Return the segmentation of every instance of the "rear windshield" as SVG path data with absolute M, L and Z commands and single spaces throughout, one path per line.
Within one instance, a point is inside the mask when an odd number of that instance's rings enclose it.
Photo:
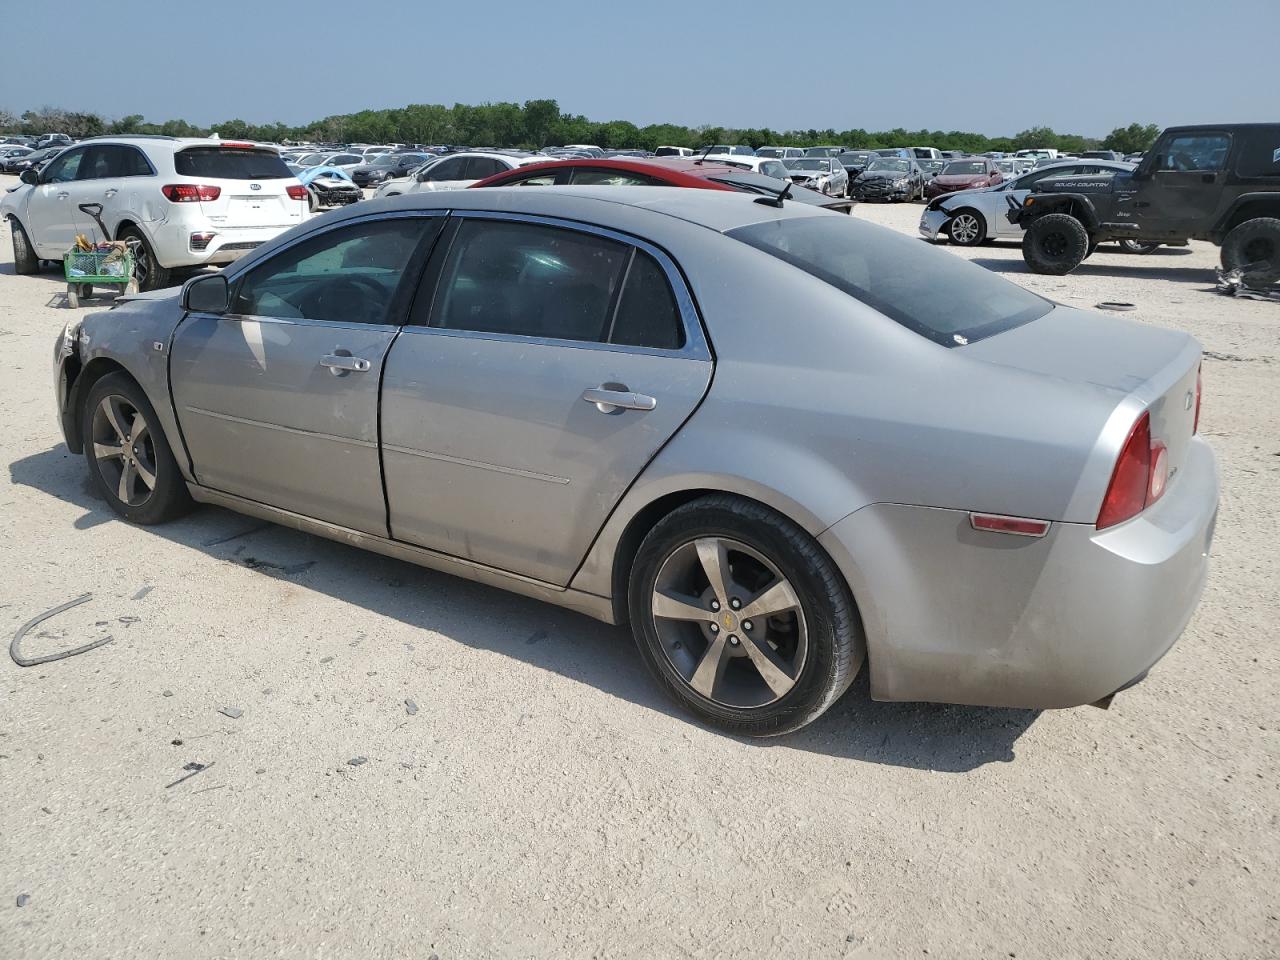
M 728 231 L 728 235 L 776 257 L 828 283 L 924 337 L 949 348 L 970 343 L 1040 318 L 1051 310 L 1053 304 L 979 266 L 895 232 L 845 216 L 816 216 L 769 221 Z
M 194 147 L 175 153 L 175 171 L 182 176 L 230 180 L 255 180 L 289 178 L 293 176 L 282 158 L 274 151 L 218 147 Z

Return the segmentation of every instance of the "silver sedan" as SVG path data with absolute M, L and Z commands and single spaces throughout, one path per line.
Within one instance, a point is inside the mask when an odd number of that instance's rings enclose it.
M 128 521 L 157 524 L 207 502 L 571 608 L 609 623 L 631 622 L 641 659 L 676 701 L 720 727 L 757 736 L 795 730 L 827 710 L 867 662 L 872 697 L 1050 709 L 1101 701 L 1144 676 L 1182 632 L 1204 585 L 1219 490 L 1214 455 L 1198 433 L 1200 347 L 1190 336 L 1056 305 L 966 261 L 847 216 L 743 193 L 641 187 L 549 187 L 459 191 L 374 201 L 308 221 L 225 270 L 69 323 L 55 346 L 55 395 L 68 448 L 82 453 L 99 492 Z

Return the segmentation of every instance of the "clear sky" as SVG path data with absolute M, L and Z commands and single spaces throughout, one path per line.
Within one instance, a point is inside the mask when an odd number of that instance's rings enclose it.
M 1280 120 L 1280 0 L 966 0 L 761 2 L 757 0 L 456 0 L 450 3 L 361 0 L 118 0 L 62 0 L 29 17 L 19 0 L 4 0 L 0 62 L 0 107 L 18 112 L 47 105 L 117 117 L 138 112 L 153 122 L 182 118 L 202 125 L 227 119 L 297 124 L 335 114 L 416 103 L 470 103 L 555 98 L 563 110 L 593 119 L 786 129 L 959 129 L 999 136 L 1042 124 L 1059 131 L 1096 136 L 1133 121 L 1157 123 Z

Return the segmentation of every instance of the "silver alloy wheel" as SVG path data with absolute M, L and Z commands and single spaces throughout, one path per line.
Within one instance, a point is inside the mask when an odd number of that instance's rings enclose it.
M 90 437 L 98 470 L 109 487 L 114 489 L 118 500 L 129 506 L 140 506 L 150 500 L 156 485 L 156 452 L 149 426 L 140 412 L 125 398 L 115 394 L 103 398 L 93 413 Z
M 737 708 L 763 707 L 777 701 L 794 687 L 807 658 L 807 628 L 799 597 L 775 564 L 758 551 L 738 541 L 719 537 L 706 537 L 684 543 L 671 552 L 658 571 L 651 603 L 655 629 L 667 661 L 693 691 L 718 705 Z
M 950 234 L 952 239 L 961 245 L 974 243 L 979 235 L 979 225 L 977 219 L 973 214 L 962 213 L 954 217 L 950 225 Z

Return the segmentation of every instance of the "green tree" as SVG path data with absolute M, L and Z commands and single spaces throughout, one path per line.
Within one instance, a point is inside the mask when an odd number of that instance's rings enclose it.
M 1161 128 L 1155 124 L 1140 124 L 1135 122 L 1125 127 L 1116 128 L 1101 142 L 1104 149 L 1119 151 L 1126 154 L 1144 152 L 1149 149 L 1159 135 Z
M 523 105 L 523 139 L 536 148 L 548 145 L 551 133 L 560 117 L 560 109 L 557 101 L 553 99 L 527 100 Z

